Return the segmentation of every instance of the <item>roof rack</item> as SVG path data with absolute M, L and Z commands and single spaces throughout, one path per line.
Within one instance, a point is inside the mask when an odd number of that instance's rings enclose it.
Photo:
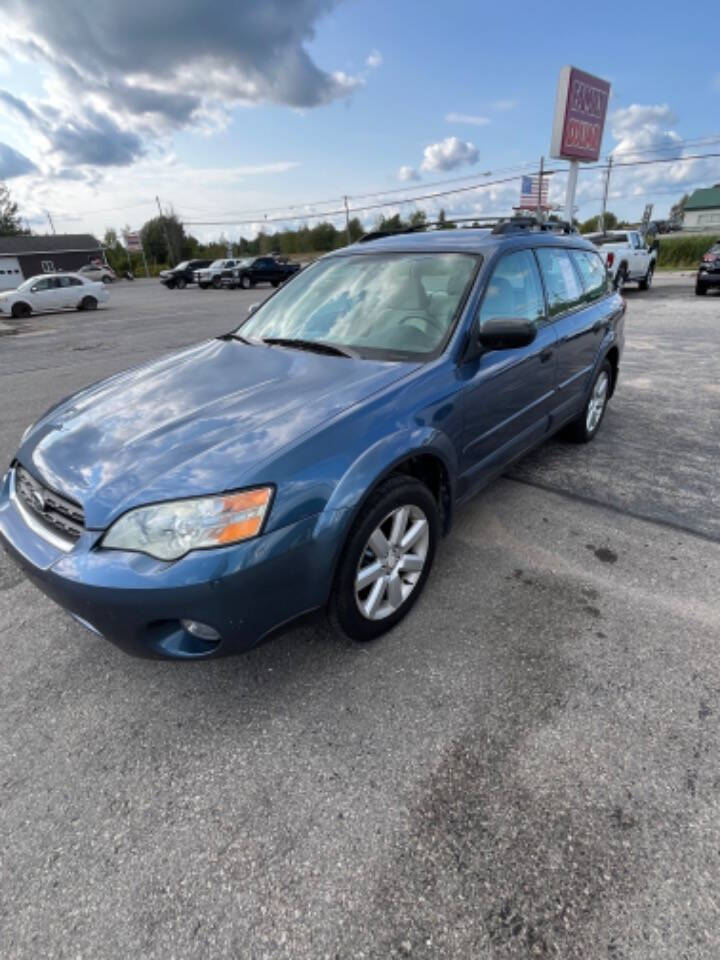
M 449 224 L 470 224 L 470 228 L 489 230 L 494 234 L 507 234 L 526 231 L 553 232 L 569 234 L 578 232 L 572 223 L 565 221 L 544 221 L 532 216 L 513 216 L 511 217 L 469 217 L 455 218 L 443 221 L 427 221 L 421 224 L 411 225 L 397 229 L 372 231 L 360 237 L 357 242 L 364 243 L 391 236 L 408 234 L 430 230 L 447 229 Z

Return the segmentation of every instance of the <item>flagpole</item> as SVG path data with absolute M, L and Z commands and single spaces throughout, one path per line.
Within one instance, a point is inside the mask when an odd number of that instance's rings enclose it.
M 540 160 L 539 171 L 538 196 L 537 203 L 537 214 L 538 220 L 543 220 L 542 209 L 542 198 L 543 182 L 544 160 L 544 156 L 541 156 Z

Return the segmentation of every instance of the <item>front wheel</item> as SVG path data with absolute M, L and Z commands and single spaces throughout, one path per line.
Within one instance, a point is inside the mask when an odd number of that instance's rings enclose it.
M 707 292 L 707 287 L 699 282 L 696 282 L 695 291 L 695 295 L 705 295 Z
M 643 279 L 639 281 L 639 290 L 646 290 L 650 289 L 653 280 L 654 272 L 654 265 L 655 264 L 651 263 L 648 268 L 646 275 Z
M 200 282 L 199 284 L 199 288 L 203 290 L 204 290 L 208 289 L 209 285 L 209 284 L 204 282 Z
M 382 483 L 371 496 L 349 534 L 336 575 L 329 608 L 330 619 L 346 636 L 359 641 L 369 641 L 388 631 L 407 615 L 423 590 L 433 562 L 440 526 L 438 505 L 430 490 L 421 482 L 409 476 L 395 476 Z
M 566 427 L 565 433 L 567 440 L 578 443 L 588 443 L 594 438 L 598 431 L 606 410 L 610 395 L 612 379 L 612 371 L 609 363 L 606 359 L 602 364 L 594 380 L 588 399 L 581 415 Z
M 240 280 L 240 286 L 244 289 L 250 289 L 252 285 L 249 275 L 243 275 Z
M 11 311 L 12 317 L 16 319 L 25 319 L 31 315 L 31 309 L 28 303 L 20 302 L 13 305 Z
M 179 277 L 176 281 L 176 287 L 179 289 L 185 289 L 187 282 L 185 278 L 183 277 Z

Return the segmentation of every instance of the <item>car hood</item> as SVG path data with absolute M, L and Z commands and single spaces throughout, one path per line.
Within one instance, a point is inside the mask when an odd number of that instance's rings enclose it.
M 83 504 L 87 527 L 100 530 L 132 506 L 157 501 L 220 492 L 251 482 L 274 482 L 273 476 L 252 477 L 254 471 L 281 449 L 417 368 L 417 364 L 384 362 L 329 356 L 288 348 L 244 345 L 236 340 L 212 340 L 103 381 L 61 402 L 33 426 L 19 450 L 18 459 L 50 486 Z

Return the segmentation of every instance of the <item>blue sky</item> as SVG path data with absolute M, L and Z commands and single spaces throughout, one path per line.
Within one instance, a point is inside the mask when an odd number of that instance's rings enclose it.
M 673 164 L 620 169 L 612 181 L 609 207 L 625 217 L 639 218 L 645 202 L 653 202 L 658 217 L 688 188 L 720 182 L 720 159 L 684 160 L 686 154 L 720 151 L 720 64 L 716 29 L 701 30 L 697 16 L 683 19 L 670 3 L 537 4 L 483 4 L 454 0 L 439 4 L 405 0 L 274 0 L 216 3 L 207 8 L 187 0 L 158 0 L 152 7 L 138 0 L 64 1 L 62 23 L 52 0 L 6 0 L 7 13 L 0 28 L 4 49 L 14 53 L 0 68 L 0 169 L 32 225 L 41 230 L 45 208 L 52 212 L 57 228 L 70 231 L 140 225 L 154 213 L 155 194 L 189 220 L 220 220 L 225 227 L 193 226 L 197 236 L 250 234 L 264 220 L 261 211 L 300 205 L 289 214 L 335 210 L 346 193 L 354 206 L 387 200 L 386 212 L 412 209 L 412 202 L 398 207 L 397 198 L 432 191 L 434 183 L 464 176 L 469 184 L 515 175 L 516 182 L 418 204 L 433 214 L 441 205 L 456 215 L 507 213 L 517 198 L 520 172 L 548 151 L 557 78 L 562 65 L 571 64 L 611 80 L 613 91 L 602 155 L 672 158 Z M 578 214 L 582 220 L 598 211 L 602 175 L 590 170 L 580 173 Z M 357 194 L 400 189 L 407 193 L 360 200 Z M 560 200 L 564 186 L 560 173 L 553 178 L 551 198 Z M 370 224 L 380 212 L 366 211 L 359 216 Z M 716 135 L 718 143 L 685 144 Z

